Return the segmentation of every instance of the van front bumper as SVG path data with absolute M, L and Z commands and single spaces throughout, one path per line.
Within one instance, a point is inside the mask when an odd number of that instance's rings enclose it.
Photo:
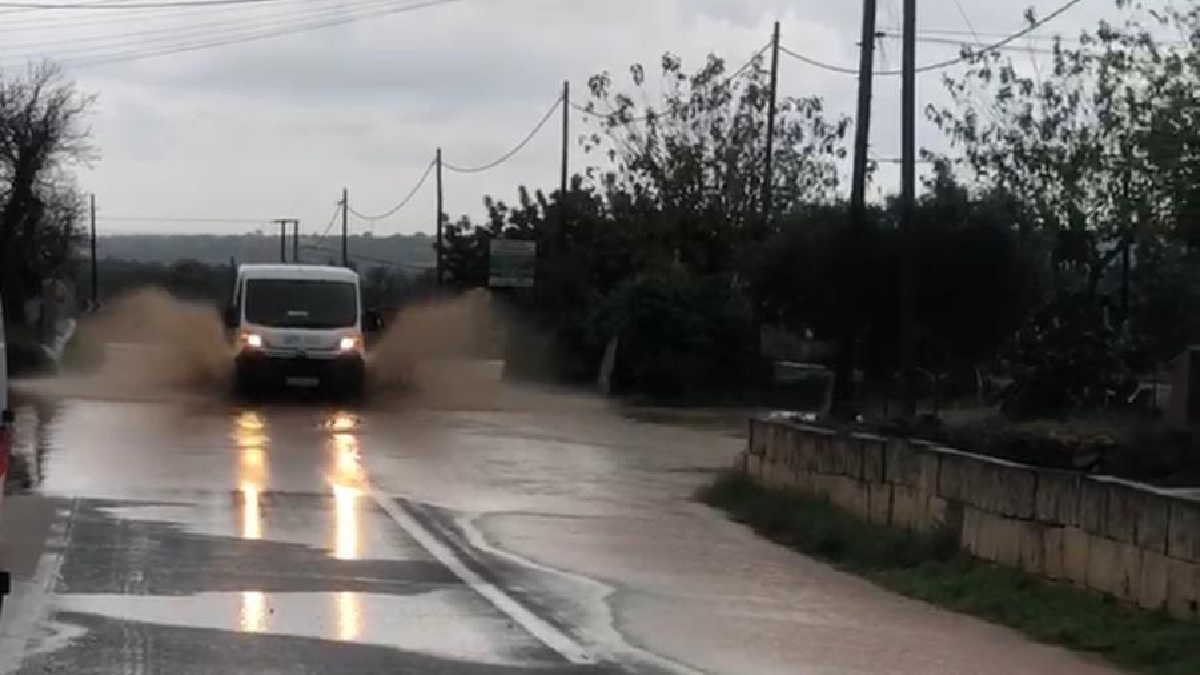
M 365 377 L 365 364 L 362 356 L 359 352 L 328 354 L 271 353 L 267 351 L 244 350 L 235 358 L 235 374 L 238 386 L 242 389 L 284 386 L 291 384 L 329 386 L 341 389 L 361 387 Z

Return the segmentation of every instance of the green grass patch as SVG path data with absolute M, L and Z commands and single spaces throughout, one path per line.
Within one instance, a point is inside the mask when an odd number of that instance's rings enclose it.
M 952 532 L 919 535 L 893 528 L 868 523 L 822 500 L 759 487 L 739 471 L 725 472 L 698 492 L 700 501 L 719 508 L 767 538 L 861 576 L 889 590 L 1019 630 L 1035 640 L 1101 656 L 1120 666 L 1154 675 L 1195 675 L 1200 672 L 1200 624 L 1176 620 L 1164 613 L 1139 610 L 1102 595 L 1045 580 L 1023 572 L 976 559 L 960 551 Z

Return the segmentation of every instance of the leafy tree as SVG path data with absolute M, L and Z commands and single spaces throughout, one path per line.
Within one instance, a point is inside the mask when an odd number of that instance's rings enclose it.
M 1036 275 L 1029 258 L 1020 251 L 1010 223 L 1005 219 L 1006 205 L 987 198 L 972 198 L 943 164 L 937 166 L 917 207 L 917 226 L 913 234 L 914 297 L 913 308 L 918 359 L 925 367 L 936 372 L 990 362 L 1000 347 L 1014 334 L 1037 295 Z
M 85 117 L 95 98 L 83 94 L 51 63 L 30 66 L 23 74 L 5 77 L 0 74 L 0 289 L 5 297 L 5 311 L 13 318 L 23 318 L 24 302 L 35 294 L 43 279 L 61 269 L 68 259 L 77 236 L 76 224 L 82 211 L 80 195 L 66 172 L 72 164 L 87 161 L 92 153 Z
M 728 75 L 724 60 L 712 55 L 696 73 L 685 73 L 680 58 L 668 53 L 661 60 L 659 81 L 665 88 L 658 103 L 652 103 L 645 68 L 638 63 L 629 68 L 633 94 L 616 91 L 613 77 L 607 72 L 593 76 L 588 83 L 592 98 L 586 109 L 600 118 L 600 129 L 583 139 L 585 150 L 603 153 L 616 168 L 610 173 L 591 171 L 590 176 L 603 182 L 609 191 L 627 195 L 632 201 L 647 200 L 659 209 L 646 235 L 689 269 L 701 275 L 729 272 L 743 246 L 766 239 L 772 218 L 800 204 L 831 203 L 837 199 L 838 161 L 846 156 L 845 139 L 849 118 L 827 116 L 820 97 L 780 99 L 774 141 L 772 194 L 777 213 L 762 214 L 767 144 L 766 133 L 769 100 L 768 77 L 758 56 L 744 69 Z

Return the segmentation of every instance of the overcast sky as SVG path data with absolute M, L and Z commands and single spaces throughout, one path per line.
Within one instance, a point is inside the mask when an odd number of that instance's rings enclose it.
M 654 66 L 664 50 L 676 52 L 692 67 L 713 52 L 738 65 L 768 41 L 773 20 L 782 21 L 782 43 L 795 51 L 839 65 L 854 66 L 862 5 L 855 0 L 461 0 L 383 15 L 419 0 L 271 0 L 234 6 L 133 10 L 33 10 L 0 12 L 0 64 L 10 70 L 34 55 L 61 60 L 84 90 L 100 95 L 92 122 L 101 159 L 79 174 L 83 189 L 96 192 L 104 231 L 244 232 L 256 229 L 253 223 L 145 222 L 148 217 L 252 219 L 299 217 L 305 232 L 323 231 L 345 186 L 357 211 L 377 214 L 398 202 L 422 175 L 440 144 L 448 162 L 466 166 L 489 162 L 513 146 L 542 117 L 568 79 L 581 99 L 588 75 L 608 69 L 622 79 L 633 61 Z M 518 185 L 553 188 L 558 180 L 559 131 L 554 123 L 513 160 L 483 175 L 446 175 L 446 211 L 452 215 L 480 213 L 483 195 L 512 199 Z M 1021 29 L 1027 5 L 1046 15 L 1065 0 L 919 0 L 921 29 L 977 31 L 987 38 Z M 786 58 L 781 61 L 781 94 L 824 96 L 831 110 L 853 113 L 855 78 L 817 70 Z M 899 78 L 879 78 L 876 83 L 873 155 L 898 156 Z M 432 179 L 404 211 L 374 225 L 376 234 L 432 230 L 435 206 Z M 1074 34 L 1113 12 L 1113 0 L 1087 0 L 1036 35 Z M 344 25 L 135 60 L 128 58 L 314 26 L 341 19 Z M 879 0 L 879 29 L 899 29 L 902 0 Z M 941 99 L 940 75 L 928 74 L 919 81 L 920 104 Z M 956 55 L 956 46 L 921 43 L 919 63 Z M 882 68 L 899 66 L 900 42 L 884 39 L 877 63 Z M 922 125 L 919 144 L 939 146 L 937 131 Z M 895 172 L 887 170 L 872 190 L 893 190 Z M 587 158 L 575 150 L 573 169 L 582 169 Z M 83 0 L 112 5 L 135 0 Z M 586 121 L 576 115 L 573 130 L 581 131 Z M 354 218 L 355 231 L 368 226 Z

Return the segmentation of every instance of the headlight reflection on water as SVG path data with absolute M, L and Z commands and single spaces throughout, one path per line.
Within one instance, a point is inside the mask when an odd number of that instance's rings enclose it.
M 333 456 L 330 481 L 335 503 L 334 557 L 339 560 L 348 561 L 360 559 L 362 539 L 360 512 L 365 476 L 361 463 L 359 440 L 351 431 L 358 427 L 358 421 L 351 416 L 339 414 L 327 421 L 326 428 L 334 431 L 328 447 Z M 355 640 L 361 635 L 364 621 L 363 608 L 360 593 L 342 591 L 337 593 L 335 600 L 336 621 L 339 639 L 347 641 Z
M 268 438 L 264 419 L 257 412 L 245 411 L 235 418 L 234 438 L 238 455 L 237 462 L 240 503 L 240 531 L 242 539 L 258 541 L 264 537 L 264 520 L 262 510 L 262 497 L 267 475 L 267 454 Z M 238 623 L 241 631 L 258 633 L 266 630 L 269 613 L 265 594 L 260 590 L 242 591 Z

